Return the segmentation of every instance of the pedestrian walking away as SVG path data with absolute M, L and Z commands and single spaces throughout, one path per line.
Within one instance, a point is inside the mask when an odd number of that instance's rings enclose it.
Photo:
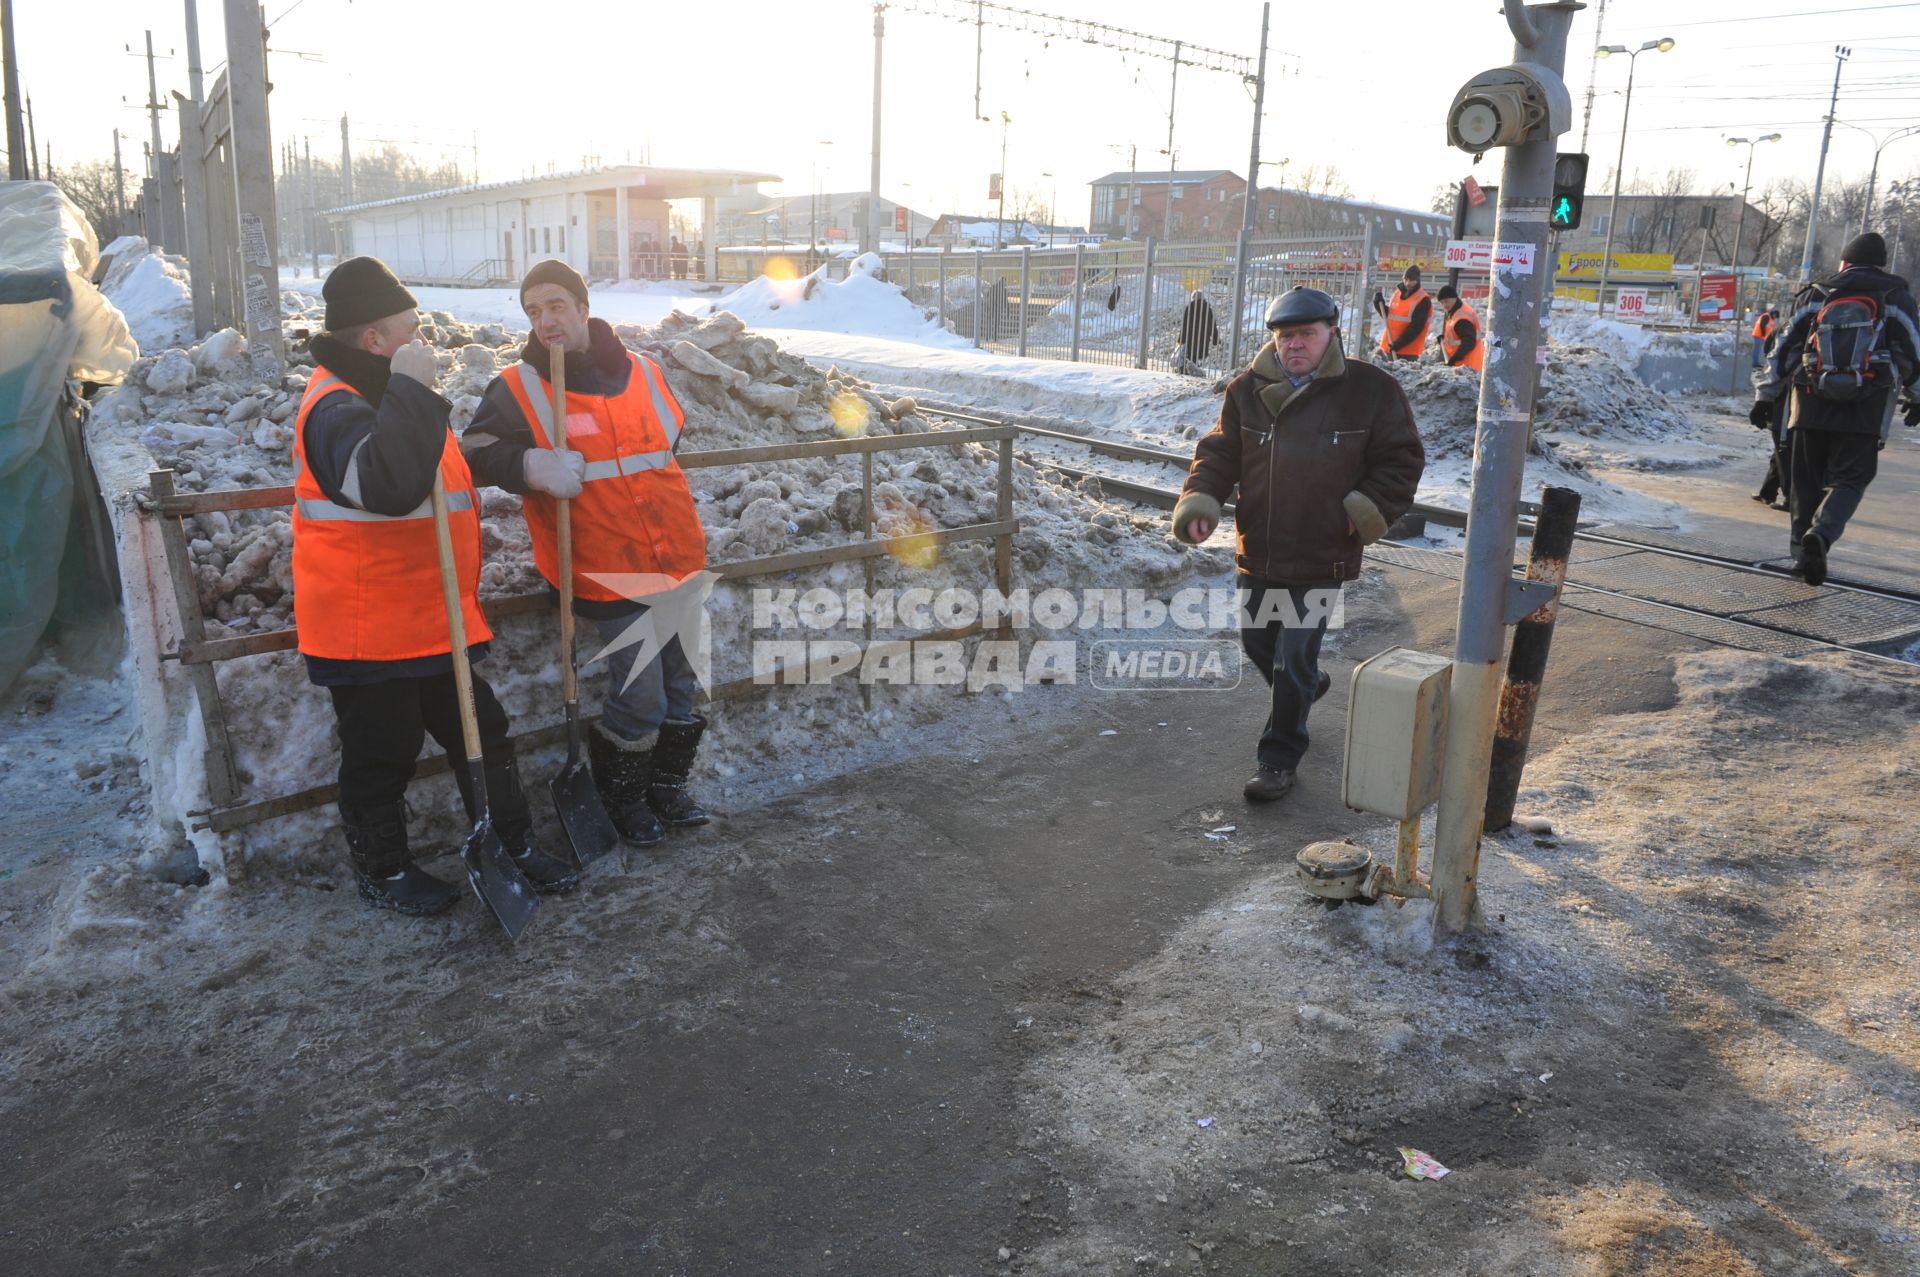
M 550 586 L 557 586 L 556 500 L 571 500 L 574 610 L 610 645 L 627 635 L 651 606 L 646 599 L 683 583 L 705 568 L 705 537 L 685 475 L 674 459 L 684 415 L 657 363 L 626 349 L 605 322 L 591 316 L 587 283 L 566 264 L 552 259 L 533 265 L 521 282 L 521 303 L 532 327 L 519 362 L 490 383 L 460 443 L 477 481 L 521 494 L 537 567 Z M 601 717 L 587 739 L 595 786 L 622 839 L 637 847 L 661 842 L 667 826 L 703 826 L 711 817 L 689 793 L 689 778 L 707 722 L 693 710 L 699 682 L 680 636 L 666 636 L 637 671 L 634 645 L 617 646 L 607 655 L 608 686 Z M 568 451 L 552 446 L 549 374 L 552 349 L 564 350 Z M 631 597 L 602 579 L 610 575 L 651 585 L 646 597 Z
M 382 262 L 360 256 L 338 264 L 323 284 L 326 330 L 311 343 L 316 365 L 295 420 L 292 568 L 297 639 L 311 681 L 331 694 L 341 746 L 339 809 L 360 894 L 369 904 L 411 915 L 437 914 L 453 904 L 459 889 L 419 868 L 410 847 L 404 798 L 426 735 L 457 759 L 465 756 L 447 616 L 438 605 L 441 583 L 430 497 L 437 474 L 446 490 L 461 614 L 472 660 L 484 657 L 491 634 L 477 597 L 481 550 L 478 501 L 470 473 L 449 427 L 450 405 L 433 390 L 437 365 L 432 351 L 419 340 L 415 299 Z M 530 813 L 509 742 L 507 717 L 486 681 L 475 672 L 472 684 L 494 827 L 514 863 L 538 892 L 563 892 L 578 882 L 578 871 L 534 846 Z M 464 768 L 453 768 L 471 821 L 480 813 Z
M 1256 748 L 1257 769 L 1242 791 L 1250 802 L 1271 802 L 1289 793 L 1309 744 L 1307 716 L 1330 682 L 1318 665 L 1320 647 L 1341 588 L 1361 571 L 1362 551 L 1411 507 L 1424 466 L 1424 451 L 1407 399 L 1390 373 L 1344 358 L 1338 332 L 1339 309 L 1331 295 L 1299 286 L 1270 302 L 1265 319 L 1273 338 L 1228 385 L 1217 426 L 1200 440 L 1172 522 L 1176 538 L 1198 545 L 1220 524 L 1225 500 L 1237 487 L 1236 556 L 1243 647 L 1269 685 L 1269 715 Z
M 1386 303 L 1384 313 L 1384 327 L 1378 351 L 1384 357 L 1415 361 L 1423 354 L 1427 344 L 1432 314 L 1432 297 L 1421 287 L 1421 271 L 1417 265 L 1409 265 L 1404 272 L 1403 279 Z
M 1808 285 L 1795 298 L 1767 370 L 1756 382 L 1756 397 L 1749 419 L 1764 427 L 1776 401 L 1788 396 L 1787 430 L 1791 439 L 1789 475 L 1790 551 L 1806 581 L 1816 585 L 1827 579 L 1828 557 L 1877 472 L 1877 461 L 1903 393 L 1911 399 L 1920 383 L 1920 323 L 1907 281 L 1887 271 L 1888 249 L 1879 233 L 1863 232 L 1843 247 L 1838 272 Z M 1909 426 L 1920 416 L 1909 409 Z

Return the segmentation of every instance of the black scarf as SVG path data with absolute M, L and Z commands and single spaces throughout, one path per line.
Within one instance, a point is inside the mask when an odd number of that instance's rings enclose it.
M 310 348 L 317 363 L 338 376 L 377 409 L 386 391 L 391 375 L 390 360 L 347 345 L 328 335 L 322 334 L 311 339 Z
M 596 370 L 604 376 L 613 377 L 619 375 L 628 365 L 627 350 L 605 321 L 590 317 L 588 327 L 591 348 L 585 352 L 567 351 L 565 361 L 568 385 L 582 384 L 590 370 Z M 537 371 L 543 381 L 550 380 L 551 355 L 536 333 L 530 331 L 520 357 Z

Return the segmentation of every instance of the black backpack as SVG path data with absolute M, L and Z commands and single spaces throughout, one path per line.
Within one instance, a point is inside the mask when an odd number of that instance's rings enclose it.
M 1867 292 L 1829 295 L 1818 310 L 1803 351 L 1798 381 L 1814 398 L 1837 403 L 1856 403 L 1892 386 L 1894 379 L 1884 340 L 1883 298 Z

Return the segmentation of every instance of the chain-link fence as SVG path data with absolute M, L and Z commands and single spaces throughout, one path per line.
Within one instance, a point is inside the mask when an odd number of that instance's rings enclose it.
M 1326 290 L 1340 302 L 1349 343 L 1366 340 L 1371 248 L 1365 235 L 1253 241 L 1249 248 L 1239 314 L 1234 315 L 1237 244 L 1158 243 L 888 254 L 885 276 L 956 332 L 986 349 L 1024 356 L 1144 368 L 1212 378 L 1245 361 L 1265 338 L 1264 314 L 1270 298 L 1301 283 Z

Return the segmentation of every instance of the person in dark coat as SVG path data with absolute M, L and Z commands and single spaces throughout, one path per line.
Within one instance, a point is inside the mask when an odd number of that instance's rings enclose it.
M 1236 516 L 1238 587 L 1243 592 L 1242 645 L 1270 686 L 1270 715 L 1257 747 L 1258 769 L 1242 790 L 1249 802 L 1270 802 L 1289 793 L 1308 744 L 1307 713 L 1330 683 L 1318 666 L 1319 649 L 1340 589 L 1359 575 L 1363 550 L 1411 507 L 1424 466 L 1424 450 L 1407 398 L 1392 374 L 1342 356 L 1334 298 L 1319 290 L 1297 287 L 1273 301 L 1266 316 L 1273 338 L 1228 385 L 1217 427 L 1201 439 L 1172 521 L 1174 536 L 1193 545 L 1205 541 L 1220 523 L 1225 499 L 1239 488 Z
M 1838 273 L 1809 285 L 1796 298 L 1768 368 L 1758 382 L 1750 420 L 1764 427 L 1776 401 L 1790 395 L 1787 426 L 1790 437 L 1790 550 L 1809 584 L 1826 580 L 1828 554 L 1859 505 L 1877 470 L 1877 461 L 1904 387 L 1908 399 L 1920 398 L 1920 322 L 1907 280 L 1886 271 L 1887 247 L 1881 235 L 1867 231 L 1843 247 Z M 1848 376 L 1822 376 L 1841 355 L 1841 335 L 1836 328 L 1831 351 L 1820 351 L 1823 312 L 1851 298 L 1870 299 L 1878 315 L 1867 378 L 1856 386 Z M 1908 424 L 1920 419 L 1920 408 L 1908 408 Z
M 1194 290 L 1181 315 L 1179 345 L 1175 355 L 1175 372 L 1188 375 L 1203 375 L 1205 370 L 1201 365 L 1208 353 L 1219 343 L 1219 333 L 1215 313 L 1204 293 Z

